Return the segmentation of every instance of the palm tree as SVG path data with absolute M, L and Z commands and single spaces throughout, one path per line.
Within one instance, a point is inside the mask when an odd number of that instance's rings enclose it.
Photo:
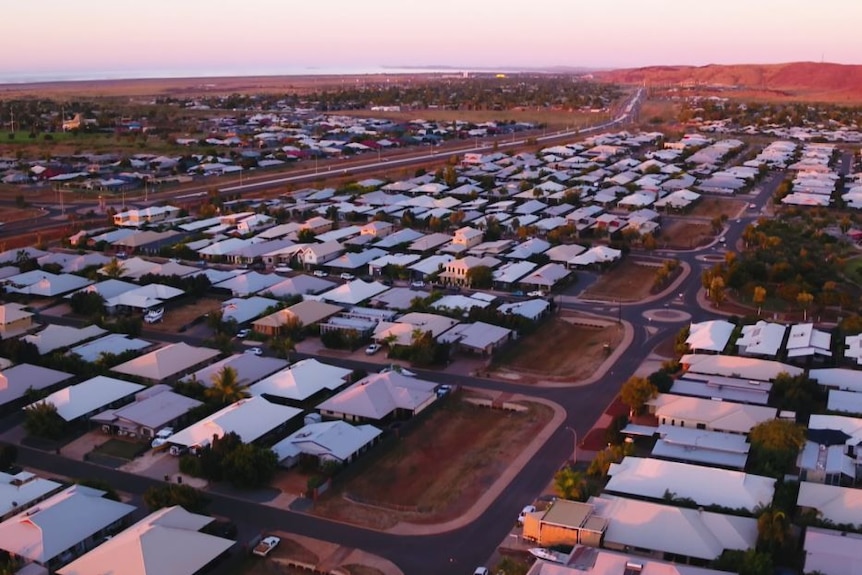
M 766 550 L 777 550 L 782 548 L 786 542 L 789 535 L 790 526 L 785 512 L 779 509 L 775 509 L 770 506 L 764 509 L 758 517 L 757 521 L 759 545 Z
M 109 278 L 117 279 L 121 277 L 125 272 L 125 267 L 121 264 L 117 258 L 113 258 L 108 264 L 104 266 L 103 270 L 103 274 Z
M 205 396 L 210 399 L 220 404 L 225 405 L 233 403 L 249 396 L 246 386 L 240 384 L 238 380 L 238 372 L 232 367 L 226 366 L 211 376 L 212 386 L 205 391 Z

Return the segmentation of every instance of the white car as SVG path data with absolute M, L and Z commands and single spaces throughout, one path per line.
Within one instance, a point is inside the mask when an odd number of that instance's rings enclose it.
M 313 273 L 314 276 L 324 278 L 322 277 L 327 277 L 327 272 L 323 270 L 315 270 Z
M 168 438 L 174 434 L 174 430 L 170 427 L 166 427 L 158 431 L 155 436 L 151 444 L 151 448 L 156 448 L 160 447 L 166 443 Z
M 377 343 L 373 343 L 367 346 L 365 351 L 366 355 L 373 355 L 380 350 L 382 346 Z
M 263 350 L 259 347 L 251 347 L 253 348 L 246 349 L 243 353 L 259 356 L 263 355 Z
M 280 538 L 273 536 L 267 536 L 260 541 L 255 547 L 252 554 L 265 557 L 280 543 Z
M 349 281 L 355 279 L 355 275 L 348 273 L 343 273 L 340 275 L 340 279 Z
M 547 294 L 542 290 L 535 290 L 530 292 L 529 293 L 528 291 L 527 296 L 532 297 L 545 297 Z
M 236 337 L 242 339 L 246 338 L 250 335 L 251 331 L 250 329 L 246 328 L 239 330 L 236 335 Z
M 483 566 L 482 566 L 475 568 L 473 575 L 490 575 L 490 573 L 489 569 Z
M 518 517 L 518 523 L 523 525 L 525 518 L 527 514 L 532 513 L 536 511 L 536 507 L 533 505 L 526 505 L 521 511 Z
M 424 288 L 425 286 L 425 282 L 423 281 L 415 281 L 411 283 L 411 287 L 418 288 Z

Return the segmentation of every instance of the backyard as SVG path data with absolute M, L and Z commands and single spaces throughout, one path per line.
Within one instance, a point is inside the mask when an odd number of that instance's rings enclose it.
M 507 467 L 552 419 L 550 407 L 529 402 L 527 411 L 519 412 L 474 406 L 457 395 L 428 417 L 421 425 L 386 447 L 378 455 L 372 454 L 344 485 L 338 485 L 315 504 L 313 512 L 317 515 L 379 529 L 390 528 L 402 521 L 417 523 L 434 523 L 449 520 L 461 515 L 487 491 Z
M 588 324 L 575 317 L 552 319 L 527 338 L 521 340 L 507 357 L 502 367 L 504 371 L 501 375 L 506 377 L 505 371 L 515 372 L 520 375 L 519 382 L 528 384 L 530 375 L 564 378 L 568 381 L 582 380 L 590 377 L 607 357 L 608 351 L 616 348 L 622 338 L 623 330 L 616 322 L 589 318 Z
M 586 290 L 583 297 L 587 299 L 604 300 L 614 302 L 621 301 L 628 302 L 639 301 L 648 296 L 655 281 L 658 266 L 641 264 L 627 257 L 613 268 L 602 275 L 597 282 Z

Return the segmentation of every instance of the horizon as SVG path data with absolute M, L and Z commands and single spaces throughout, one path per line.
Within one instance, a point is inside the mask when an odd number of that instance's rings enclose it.
M 801 0 L 752 2 L 729 0 L 719 8 L 709 5 L 682 5 L 674 0 L 656 0 L 650 4 L 631 0 L 610 0 L 601 6 L 550 0 L 534 11 L 484 0 L 467 3 L 449 0 L 407 6 L 394 0 L 369 0 L 365 3 L 331 0 L 324 15 L 317 6 L 293 5 L 277 0 L 249 0 L 241 10 L 224 11 L 200 0 L 173 3 L 168 0 L 151 0 L 145 11 L 131 5 L 94 0 L 78 0 L 72 13 L 64 0 L 44 0 L 38 3 L 12 3 L 4 13 L 8 22 L 39 22 L 38 41 L 34 40 L 32 26 L 13 26 L 0 39 L 0 50 L 12 55 L 0 70 L 0 84 L 75 80 L 268 76 L 379 73 L 392 69 L 467 71 L 571 68 L 601 70 L 664 66 L 688 66 L 824 62 L 862 65 L 862 54 L 855 43 L 855 23 L 862 20 L 862 2 L 834 0 L 827 9 L 819 9 Z

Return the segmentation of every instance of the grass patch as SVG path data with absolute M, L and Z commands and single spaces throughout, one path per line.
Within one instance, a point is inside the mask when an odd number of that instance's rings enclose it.
M 638 301 L 648 296 L 655 281 L 658 266 L 641 265 L 631 259 L 627 258 L 606 273 L 585 292 L 585 297 L 589 299 L 619 301 Z
M 400 521 L 432 523 L 452 519 L 460 515 L 481 497 L 554 415 L 550 408 L 540 404 L 530 404 L 526 412 L 513 412 L 474 406 L 460 397 L 453 397 L 447 404 L 430 415 L 427 420 L 396 442 L 390 442 L 387 450 L 357 475 L 315 504 L 314 514 L 376 528 L 392 527 Z M 366 503 L 361 505 L 342 498 L 341 494 L 347 494 Z
M 606 343 L 613 350 L 621 340 L 623 332 L 620 325 L 613 323 L 600 327 L 575 324 L 563 318 L 553 318 L 528 337 L 522 340 L 507 354 L 506 365 L 512 369 L 552 376 L 565 376 L 574 380 L 589 378 L 607 356 Z
M 704 245 L 715 238 L 710 224 L 683 220 L 675 220 L 663 227 L 659 240 L 660 245 L 665 248 L 678 249 L 692 249 L 699 246 Z
M 110 439 L 94 449 L 93 453 L 99 454 L 122 459 L 130 461 L 137 457 L 148 449 L 148 445 L 140 443 L 125 441 L 118 439 Z
M 711 219 L 725 215 L 729 218 L 735 218 L 747 206 L 747 202 L 742 200 L 736 199 L 706 196 L 701 198 L 695 205 L 690 215 L 698 217 L 702 217 Z

